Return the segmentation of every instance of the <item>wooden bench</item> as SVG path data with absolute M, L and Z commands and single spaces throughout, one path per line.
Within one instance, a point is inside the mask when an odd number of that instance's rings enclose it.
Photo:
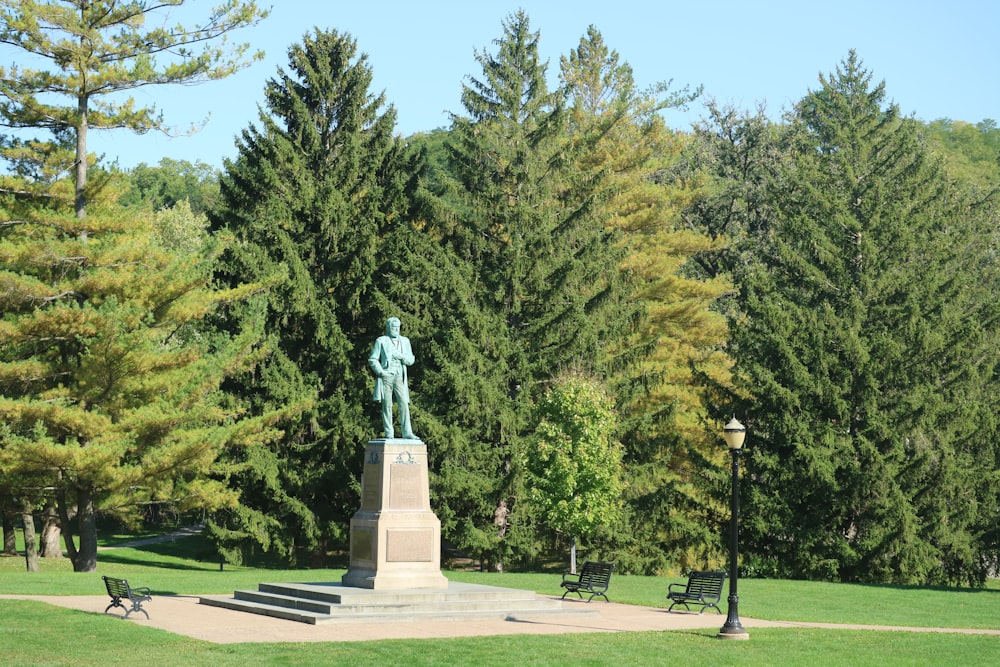
M 708 607 L 714 607 L 721 615 L 721 610 L 718 605 L 721 598 L 723 584 L 727 573 L 720 571 L 695 571 L 690 574 L 682 591 L 679 584 L 669 584 L 667 598 L 672 601 L 668 613 L 678 604 L 682 604 L 690 611 L 689 603 L 702 605 L 699 615 Z M 674 590 L 675 586 L 679 590 Z
M 584 563 L 582 570 L 578 573 L 564 573 L 561 586 L 567 589 L 562 596 L 563 600 L 569 592 L 577 593 L 582 600 L 584 592 L 590 593 L 588 603 L 596 596 L 601 596 L 608 602 L 606 592 L 609 587 L 610 578 L 614 568 L 614 564 L 599 562 L 589 561 Z
M 125 618 L 128 618 L 129 614 L 136 611 L 141 611 L 149 620 L 149 613 L 141 607 L 143 602 L 151 600 L 150 589 L 145 587 L 134 588 L 130 586 L 127 580 L 103 576 L 108 595 L 113 599 L 111 603 L 105 610 L 105 614 L 115 607 L 122 607 L 125 611 Z M 124 604 L 122 600 L 128 600 L 131 605 L 130 609 Z

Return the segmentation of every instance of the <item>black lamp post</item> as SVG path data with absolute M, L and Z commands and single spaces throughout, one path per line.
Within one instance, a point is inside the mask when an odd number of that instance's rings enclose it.
M 739 620 L 737 587 L 738 579 L 738 494 L 739 460 L 746 432 L 745 427 L 734 417 L 724 428 L 724 437 L 732 457 L 731 531 L 730 550 L 730 576 L 727 620 L 716 636 L 721 639 L 745 640 L 750 638 Z

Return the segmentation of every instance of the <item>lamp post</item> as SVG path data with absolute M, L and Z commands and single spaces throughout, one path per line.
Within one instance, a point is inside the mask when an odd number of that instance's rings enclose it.
M 739 460 L 746 432 L 746 428 L 735 417 L 725 426 L 723 434 L 732 458 L 731 530 L 730 551 L 730 573 L 727 620 L 716 636 L 721 639 L 748 640 L 749 636 L 739 620 L 737 587 L 738 581 L 738 490 Z

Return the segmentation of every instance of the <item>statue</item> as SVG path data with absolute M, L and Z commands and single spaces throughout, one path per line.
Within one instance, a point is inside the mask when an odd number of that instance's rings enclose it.
M 413 365 L 414 359 L 409 339 L 400 335 L 400 319 L 391 316 L 386 323 L 386 335 L 377 337 L 368 360 L 369 365 L 375 376 L 373 401 L 381 402 L 384 437 L 389 439 L 394 437 L 393 418 L 393 400 L 397 401 L 402 439 L 420 440 L 412 431 L 410 420 L 407 380 L 407 366 Z

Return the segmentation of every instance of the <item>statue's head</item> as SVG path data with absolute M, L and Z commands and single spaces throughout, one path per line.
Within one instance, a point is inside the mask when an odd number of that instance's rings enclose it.
M 398 335 L 400 331 L 401 323 L 399 318 L 394 317 L 390 317 L 386 323 L 386 334 L 392 337 L 394 337 Z

